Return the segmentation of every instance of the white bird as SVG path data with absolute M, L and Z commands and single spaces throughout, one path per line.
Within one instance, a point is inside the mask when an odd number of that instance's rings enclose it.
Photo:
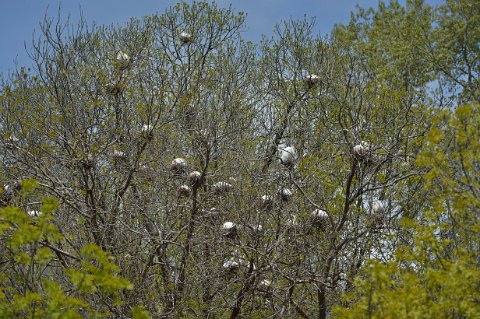
M 327 212 L 323 210 L 319 209 L 315 209 L 311 214 L 311 215 L 313 222 L 314 225 L 322 228 L 325 227 L 329 217 Z
M 281 152 L 280 159 L 283 164 L 289 166 L 293 166 L 298 158 L 296 150 L 294 146 L 289 146 L 282 149 L 281 148 Z
M 269 195 L 265 195 L 261 196 L 262 203 L 263 202 L 268 202 L 272 200 L 272 197 Z
M 316 209 L 311 213 L 312 217 L 324 220 L 328 219 L 328 213 L 325 211 L 320 209 Z
M 358 144 L 353 147 L 353 151 L 356 156 L 359 157 L 363 157 L 366 155 L 370 148 L 370 146 L 367 142 L 363 141 L 361 141 L 360 144 Z
M 182 43 L 187 44 L 191 42 L 192 42 L 193 38 L 191 34 L 186 32 L 182 32 L 179 34 L 179 38 Z
M 130 57 L 125 53 L 121 51 L 120 50 L 117 54 L 116 58 L 117 62 L 119 62 L 122 67 L 127 67 L 130 61 Z
M 383 202 L 376 200 L 378 201 L 374 201 L 372 205 L 372 210 L 371 210 L 374 215 L 380 215 L 384 214 L 385 210 L 385 208 Z
M 314 74 L 309 74 L 305 80 L 305 81 L 308 87 L 311 88 L 319 84 L 320 80 L 320 77 L 318 75 Z
M 355 155 L 359 157 L 363 157 L 365 154 L 366 153 L 364 147 L 362 145 L 358 144 L 353 147 L 353 151 Z
M 260 281 L 259 286 L 260 288 L 265 289 L 265 290 L 270 288 L 271 284 L 271 281 L 267 279 L 264 279 Z
M 198 171 L 192 171 L 188 176 L 188 182 L 193 186 L 200 182 L 200 179 L 202 174 Z
M 178 190 L 178 196 L 181 197 L 187 197 L 189 196 L 191 192 L 191 188 L 187 185 L 181 185 Z
M 220 181 L 222 182 L 218 182 L 213 185 L 214 192 L 217 194 L 223 194 L 228 192 L 232 190 L 234 186 L 226 182 Z
M 146 125 L 143 125 L 141 131 L 144 137 L 148 139 L 153 139 L 153 126 L 148 124 L 144 124 Z
M 280 192 L 281 199 L 284 201 L 288 201 L 291 197 L 293 194 L 291 190 L 287 188 L 282 188 Z
M 153 127 L 151 125 L 147 124 L 146 124 L 142 126 L 142 132 L 145 133 L 150 133 L 153 129 Z
M 237 225 L 232 222 L 226 222 L 222 225 L 223 235 L 228 238 L 233 239 L 237 236 Z
M 176 173 L 179 173 L 184 172 L 187 166 L 187 163 L 185 159 L 181 158 L 174 158 L 176 159 L 172 160 L 170 168 L 172 168 L 170 169 Z
M 257 233 L 261 233 L 263 230 L 263 226 L 259 224 L 258 225 L 251 227 L 252 231 Z
M 124 159 L 126 158 L 126 154 L 122 151 L 118 150 L 114 150 L 112 154 L 112 157 L 117 160 Z
M 368 150 L 370 149 L 370 145 L 369 143 L 365 141 L 361 141 L 360 145 L 361 144 L 363 147 L 364 145 L 364 148 Z
M 235 228 L 237 226 L 232 222 L 226 222 L 222 225 L 222 229 L 225 230 L 229 231 Z
M 235 269 L 239 267 L 239 263 L 231 259 L 230 260 L 226 260 L 223 264 L 223 268 L 226 269 L 231 269 L 229 270 Z
M 27 214 L 31 217 L 38 217 L 43 214 L 42 213 L 41 211 L 34 210 L 31 210 L 27 211 Z
M 264 195 L 260 197 L 261 202 L 261 206 L 264 208 L 269 209 L 271 208 L 273 203 L 273 199 L 272 196 L 268 195 Z

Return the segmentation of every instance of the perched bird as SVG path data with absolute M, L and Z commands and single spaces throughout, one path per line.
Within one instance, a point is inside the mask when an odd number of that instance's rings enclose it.
M 178 190 L 178 197 L 182 198 L 183 197 L 187 197 L 189 196 L 191 192 L 191 188 L 187 185 L 181 185 Z
M 328 219 L 329 217 L 327 212 L 323 210 L 319 209 L 315 209 L 311 214 L 312 220 L 312 224 L 317 227 L 322 228 L 323 228 L 327 225 Z
M 192 187 L 197 186 L 199 186 L 201 183 L 200 179 L 201 179 L 202 174 L 198 171 L 193 171 L 188 175 L 187 179 L 189 183 Z
M 146 125 L 143 125 L 141 130 L 142 134 L 143 137 L 149 140 L 152 140 L 154 136 L 153 135 L 153 126 L 148 124 L 144 124 Z
M 189 33 L 185 32 L 181 32 L 179 35 L 179 38 L 182 43 L 185 44 L 191 43 L 193 40 L 193 36 Z
M 222 227 L 223 235 L 227 237 L 232 239 L 236 237 L 237 233 L 237 225 L 232 222 L 228 222 L 230 221 L 226 222 L 222 225 Z
M 319 76 L 314 74 L 311 74 L 306 77 L 305 82 L 308 88 L 312 88 L 316 86 L 320 83 L 320 78 Z
M 125 53 L 121 51 L 120 50 L 117 54 L 116 59 L 119 64 L 121 68 L 127 68 L 130 62 L 130 57 Z
M 281 150 L 280 159 L 281 163 L 290 168 L 294 166 L 298 158 L 296 150 L 294 146 L 289 146 L 282 149 Z
M 287 188 L 282 188 L 279 193 L 281 200 L 286 202 L 289 201 L 293 194 L 291 190 Z
M 172 160 L 170 167 L 171 171 L 175 173 L 176 174 L 181 174 L 185 173 L 186 167 L 187 167 L 187 163 L 185 159 L 181 158 L 176 158 Z
M 233 185 L 226 182 L 221 181 L 219 182 L 218 182 L 213 185 L 213 189 L 215 194 L 220 195 L 230 192 L 232 189 L 233 191 Z
M 379 216 L 383 215 L 385 212 L 385 208 L 383 202 L 377 200 L 373 202 L 372 205 L 371 211 L 373 215 Z
M 353 147 L 353 151 L 354 155 L 358 158 L 362 158 L 366 156 L 368 153 L 370 149 L 370 145 L 366 142 L 365 141 L 361 141 L 360 144 L 358 144 Z

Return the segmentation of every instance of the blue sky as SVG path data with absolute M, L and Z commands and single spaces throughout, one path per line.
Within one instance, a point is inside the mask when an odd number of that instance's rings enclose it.
M 140 17 L 158 12 L 162 13 L 168 7 L 178 2 L 174 0 L 118 0 L 114 1 L 98 0 L 0 0 L 0 34 L 1 38 L 0 61 L 0 73 L 5 75 L 10 70 L 15 68 L 14 59 L 18 61 L 18 66 L 29 66 L 31 63 L 24 49 L 24 43 L 28 46 L 31 42 L 34 30 L 38 33 L 39 25 L 46 13 L 50 16 L 56 16 L 59 3 L 62 8 L 62 16 L 70 15 L 73 22 L 79 19 L 80 7 L 88 23 L 94 22 L 98 25 L 109 24 L 124 24 L 132 17 Z M 350 12 L 355 10 L 357 3 L 363 7 L 376 6 L 377 0 L 219 0 L 215 2 L 223 8 L 231 4 L 236 11 L 247 12 L 247 23 L 248 30 L 245 35 L 247 39 L 255 41 L 259 39 L 261 34 L 270 35 L 276 23 L 289 18 L 302 18 L 304 14 L 316 17 L 317 24 L 321 33 L 328 33 L 335 23 L 347 23 L 350 17 Z M 431 4 L 440 4 L 442 0 L 427 0 Z

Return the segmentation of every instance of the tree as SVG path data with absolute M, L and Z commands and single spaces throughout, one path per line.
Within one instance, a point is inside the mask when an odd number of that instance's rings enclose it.
M 42 37 L 34 43 L 31 54 L 37 66 L 34 71 L 22 69 L 2 85 L 0 123 L 3 179 L 11 185 L 15 181 L 33 178 L 39 182 L 41 192 L 61 201 L 53 220 L 65 240 L 59 249 L 75 257 L 86 246 L 105 258 L 113 256 L 119 268 L 119 275 L 132 283 L 133 289 L 121 291 L 118 296 L 123 305 L 108 310 L 112 316 L 126 316 L 132 308 L 142 316 L 141 304 L 154 318 L 240 317 L 326 318 L 342 293 L 353 290 L 354 279 L 371 257 L 386 262 L 394 261 L 395 251 L 410 239 L 407 227 L 400 222 L 400 216 L 416 220 L 428 203 L 420 200 L 428 191 L 421 177 L 429 167 L 412 165 L 423 147 L 424 135 L 432 128 L 432 100 L 428 85 L 438 72 L 420 53 L 429 52 L 433 21 L 431 8 L 416 0 L 405 9 L 395 3 L 388 6 L 381 4 L 378 11 L 363 11 L 347 26 L 337 28 L 329 38 L 313 34 L 315 20 L 285 21 L 276 27 L 274 36 L 256 45 L 242 40 L 245 15 L 207 3 L 180 4 L 159 15 L 131 21 L 125 27 L 87 28 L 83 23 L 75 30 L 52 20 L 45 20 Z M 82 296 L 94 310 L 103 311 L 106 299 L 100 293 Z M 18 194 L 8 191 L 2 205 L 17 205 Z M 71 268 L 82 269 L 82 258 L 70 260 Z M 412 47 L 407 46 L 416 30 L 421 30 Z M 25 210 L 36 209 L 38 203 L 23 203 Z M 67 292 L 65 280 L 59 286 Z M 401 22 L 398 31 L 393 22 Z
M 480 102 L 479 85 L 479 73 L 480 67 L 479 54 L 480 14 L 480 7 L 476 1 L 463 0 L 461 1 L 446 1 L 445 5 L 439 7 L 438 12 L 437 26 L 433 35 L 435 40 L 431 46 L 431 52 L 430 59 L 433 63 L 435 69 L 438 73 L 439 81 L 445 91 L 443 103 L 447 104 L 449 99 L 453 99 L 453 104 L 476 103 Z
M 118 276 L 118 267 L 111 262 L 111 257 L 93 244 L 89 244 L 74 252 L 67 252 L 61 248 L 69 241 L 62 235 L 52 222 L 53 215 L 59 203 L 53 198 L 39 198 L 35 182 L 26 180 L 21 183 L 21 199 L 17 201 L 17 207 L 5 207 L 0 209 L 0 232 L 2 252 L 1 256 L 0 299 L 0 318 L 61 318 L 102 317 L 115 314 L 119 317 L 121 302 L 119 295 L 123 290 L 133 288 L 128 281 Z M 26 207 L 35 202 L 42 205 L 36 210 L 23 211 L 20 207 Z M 141 308 L 133 308 L 138 319 Z M 96 298 L 86 298 L 92 294 Z
M 432 126 L 423 142 L 423 148 L 417 159 L 417 166 L 427 172 L 420 181 L 423 191 L 421 201 L 412 199 L 417 204 L 409 207 L 410 213 L 403 216 L 402 229 L 404 243 L 398 246 L 392 258 L 386 262 L 372 260 L 355 282 L 355 289 L 347 296 L 345 304 L 335 310 L 338 318 L 382 317 L 395 318 L 426 317 L 474 318 L 478 316 L 478 257 L 478 202 L 478 161 L 478 98 L 473 84 L 478 80 L 478 75 L 473 71 L 478 60 L 478 51 L 474 44 L 476 37 L 465 37 L 478 29 L 478 5 L 467 1 L 459 2 L 449 2 L 437 9 L 435 19 L 430 32 L 431 38 L 422 44 L 429 67 L 439 85 L 432 96 Z M 448 105 L 452 109 L 440 110 Z
M 212 196 L 203 196 L 200 204 L 197 193 L 211 194 L 203 190 L 205 176 L 212 180 L 228 180 L 229 173 L 239 166 L 234 164 L 243 149 L 252 115 L 250 89 L 254 83 L 249 74 L 254 67 L 253 55 L 239 37 L 244 17 L 203 3 L 191 5 L 181 4 L 161 15 L 132 21 L 123 29 L 98 28 L 90 31 L 83 23 L 75 31 L 47 19 L 42 27 L 43 37 L 33 45 L 32 57 L 37 64 L 35 76 L 28 74 L 28 70 L 19 70 L 16 80 L 5 84 L 2 91 L 2 119 L 4 174 L 11 181 L 27 176 L 38 180 L 43 190 L 55 196 L 62 202 L 55 224 L 70 237 L 67 250 L 77 251 L 91 241 L 119 259 L 120 270 L 137 288 L 124 296 L 127 306 L 144 303 L 152 313 L 183 313 L 194 297 L 207 298 L 189 288 L 201 289 L 208 280 L 208 271 L 194 272 L 201 263 L 192 263 L 193 256 L 204 249 L 197 248 L 210 233 L 203 234 L 198 224 L 209 208 L 202 203 L 214 200 Z M 182 156 L 187 160 L 188 172 L 176 169 L 171 161 Z M 189 186 L 184 175 L 194 170 L 200 171 L 199 182 Z M 186 200 L 179 190 L 183 183 L 187 186 Z
M 393 209 L 398 201 L 407 201 L 414 190 L 405 188 L 401 182 L 419 173 L 408 166 L 417 149 L 415 139 L 427 128 L 418 125 L 426 115 L 421 106 L 424 96 L 408 88 L 397 87 L 374 76 L 371 67 L 350 43 L 339 37 L 328 40 L 311 36 L 312 23 L 308 21 L 286 23 L 276 28 L 278 36 L 263 45 L 266 80 L 265 87 L 267 114 L 274 114 L 271 126 L 267 126 L 267 144 L 266 161 L 262 170 L 275 186 L 281 178 L 286 181 L 286 187 L 291 187 L 298 193 L 293 200 L 295 205 L 282 209 L 283 219 L 296 218 L 302 226 L 293 236 L 284 238 L 278 252 L 272 251 L 270 261 L 276 261 L 279 275 L 285 279 L 284 288 L 277 296 L 287 296 L 283 304 L 290 304 L 297 316 L 308 317 L 315 316 L 326 317 L 337 295 L 346 289 L 351 278 L 363 264 L 363 260 L 375 252 L 386 251 L 377 245 L 397 228 L 396 218 L 402 211 Z M 270 157 L 277 149 L 294 144 L 301 155 L 297 169 L 279 174 L 275 164 L 268 167 Z M 315 227 L 315 214 L 322 210 L 327 217 L 322 227 Z M 314 86 L 311 80 L 318 76 L 319 81 Z
M 414 317 L 477 318 L 480 311 L 478 301 L 480 297 L 479 282 L 478 235 L 480 224 L 478 213 L 480 207 L 479 168 L 480 159 L 478 135 L 480 131 L 478 112 L 479 104 L 459 106 L 455 111 L 444 111 L 436 117 L 438 126 L 430 132 L 427 138 L 428 146 L 418 159 L 418 165 L 429 167 L 425 187 L 431 195 L 428 199 L 429 206 L 422 212 L 419 222 L 407 218 L 403 221 L 405 229 L 412 237 L 408 244 L 399 248 L 395 254 L 395 258 L 388 263 L 373 262 L 356 281 L 356 287 L 350 297 L 353 304 L 343 308 L 338 306 L 336 313 L 338 318 L 409 318 Z M 445 147 L 449 150 L 448 156 L 445 155 Z

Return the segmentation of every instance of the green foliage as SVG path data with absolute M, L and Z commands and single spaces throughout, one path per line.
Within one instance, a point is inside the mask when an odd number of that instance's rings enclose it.
M 426 206 L 416 220 L 403 219 L 404 230 L 413 236 L 409 245 L 399 247 L 393 260 L 387 264 L 372 260 L 355 282 L 355 290 L 346 297 L 346 307 L 336 307 L 335 314 L 339 318 L 477 318 L 480 311 L 480 270 L 478 256 L 478 236 L 480 229 L 480 217 L 478 213 L 480 209 L 480 150 L 479 145 L 480 119 L 479 115 L 480 105 L 462 105 L 453 112 L 444 111 L 435 116 L 435 126 L 426 137 L 427 145 L 416 161 L 418 165 L 429 168 L 429 172 L 424 176 L 426 190 L 429 194 Z
M 119 267 L 109 261 L 113 258 L 94 244 L 89 244 L 82 248 L 80 254 L 82 261 L 78 269 L 68 269 L 66 272 L 73 284 L 80 292 L 88 294 L 97 292 L 99 290 L 105 293 L 112 294 L 116 297 L 118 297 L 118 293 L 124 289 L 131 289 L 134 287 L 126 280 L 116 276 Z
M 434 13 L 431 7 L 425 4 L 423 0 L 408 1 L 406 8 L 397 1 L 391 1 L 387 4 L 380 1 L 377 9 L 360 9 L 358 13 L 352 17 L 350 24 L 346 26 L 337 26 L 333 33 L 340 41 L 346 41 L 355 46 L 358 51 L 364 54 L 370 65 L 375 70 L 375 74 L 382 80 L 390 81 L 407 89 L 411 86 L 419 88 L 423 86 L 432 79 L 433 73 L 432 62 L 429 58 L 428 46 L 431 40 L 432 26 L 434 19 Z
M 64 251 L 58 248 L 65 244 L 64 238 L 53 223 L 53 216 L 60 203 L 54 198 L 43 198 L 39 215 L 31 215 L 16 207 L 5 207 L 0 209 L 0 235 L 2 252 L 0 255 L 2 259 L 0 281 L 0 318 L 63 318 L 72 319 L 88 317 L 95 318 L 111 315 L 109 311 L 100 308 L 95 304 L 90 303 L 89 295 L 102 294 L 111 297 L 113 306 L 121 304 L 117 296 L 126 289 L 134 288 L 127 280 L 118 276 L 118 267 L 111 262 L 112 257 L 92 243 L 82 248 L 78 256 Z M 25 180 L 22 184 L 24 197 L 34 196 L 38 183 Z M 136 308 L 132 310 L 135 318 L 149 318 L 148 313 L 140 308 Z
M 151 318 L 147 311 L 144 310 L 143 307 L 138 306 L 132 308 L 132 318 L 135 319 L 149 319 Z
M 468 258 L 459 258 L 453 261 L 444 260 L 440 262 L 434 262 L 436 266 L 423 267 L 419 260 L 422 256 L 411 254 L 411 259 L 404 256 L 397 256 L 403 261 L 384 264 L 372 262 L 365 271 L 362 277 L 358 277 L 355 281 L 355 292 L 347 296 L 346 301 L 354 304 L 344 307 L 337 307 L 333 310 L 336 318 L 478 318 L 480 308 L 478 304 L 480 285 L 478 281 L 480 270 L 475 265 L 475 261 Z
M 132 20 L 124 26 L 86 28 L 82 22 L 76 29 L 46 17 L 39 40 L 33 42 L 30 55 L 36 61 L 36 70 L 21 68 L 2 84 L 0 96 L 0 131 L 1 181 L 7 184 L 0 193 L 0 308 L 6 317 L 120 317 L 149 318 L 149 313 L 161 317 L 184 318 L 241 317 L 326 318 L 345 291 L 349 297 L 335 311 L 339 317 L 472 317 L 478 309 L 478 276 L 479 146 L 478 67 L 479 2 L 473 0 L 451 1 L 435 9 L 421 0 L 409 0 L 404 7 L 398 1 L 380 2 L 377 9 L 359 9 L 347 26 L 337 26 L 330 37 L 315 36 L 314 18 L 284 22 L 275 27 L 274 35 L 257 45 L 241 39 L 246 15 L 205 2 L 181 3 L 160 14 Z M 280 161 L 279 150 L 292 145 L 299 157 L 287 163 Z M 228 220 L 234 228 L 223 227 Z
M 479 45 L 480 39 L 480 3 L 475 0 L 458 0 L 460 1 L 447 0 L 444 5 L 439 7 L 437 17 L 437 26 L 434 31 L 433 37 L 434 41 L 433 49 L 431 55 L 431 59 L 440 76 L 440 82 L 448 88 L 450 94 L 459 97 L 462 103 L 469 103 L 473 102 L 480 103 L 480 79 L 478 70 L 480 66 L 480 49 Z

